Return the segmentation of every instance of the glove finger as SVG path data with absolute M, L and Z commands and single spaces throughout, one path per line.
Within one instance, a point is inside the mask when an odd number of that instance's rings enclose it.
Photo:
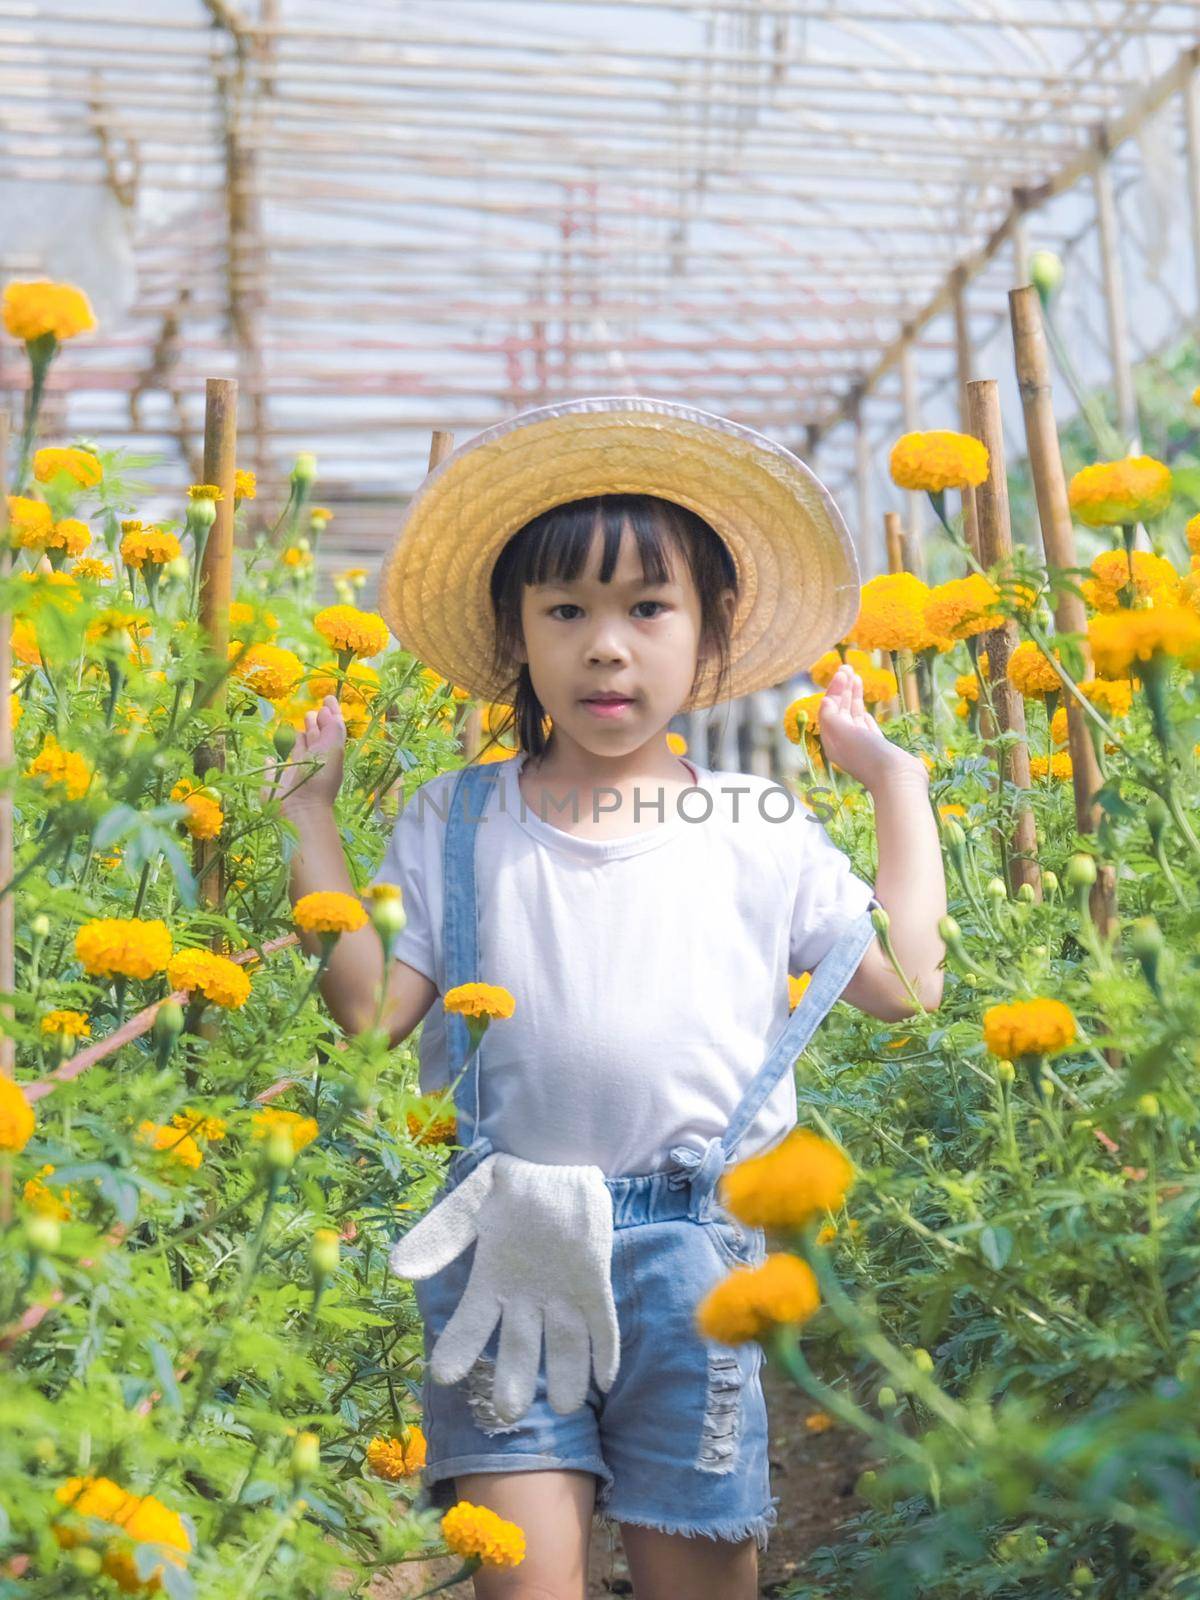
M 594 1310 L 589 1321 L 593 1358 L 597 1385 L 602 1392 L 607 1392 L 612 1386 L 618 1372 L 620 1359 L 620 1333 L 615 1304 L 609 1287 L 602 1301 Z
M 493 1157 L 488 1157 L 394 1245 L 389 1255 L 389 1266 L 396 1275 L 411 1279 L 422 1279 L 432 1275 L 458 1256 L 476 1236 L 476 1216 L 491 1187 L 493 1179 Z
M 547 1307 L 545 1317 L 546 1366 L 548 1401 L 557 1413 L 565 1415 L 579 1408 L 586 1400 L 591 1364 L 589 1332 L 586 1319 L 580 1310 L 572 1304 L 561 1302 Z
M 505 1304 L 502 1317 L 493 1391 L 493 1402 L 497 1414 L 504 1422 L 514 1422 L 529 1409 L 536 1391 L 542 1344 L 542 1307 L 527 1298 L 518 1298 Z
M 453 1384 L 465 1376 L 487 1344 L 501 1312 L 501 1303 L 493 1291 L 477 1286 L 474 1271 L 459 1303 L 449 1318 L 431 1354 L 430 1371 L 436 1383 Z

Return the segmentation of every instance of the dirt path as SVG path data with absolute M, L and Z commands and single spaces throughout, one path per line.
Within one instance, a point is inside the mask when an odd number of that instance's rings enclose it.
M 779 1497 L 779 1520 L 765 1555 L 760 1556 L 760 1593 L 764 1598 L 780 1594 L 801 1574 L 806 1553 L 834 1538 L 838 1524 L 859 1505 L 852 1488 L 863 1463 L 864 1451 L 860 1438 L 839 1427 L 815 1434 L 806 1429 L 805 1419 L 814 1408 L 798 1389 L 767 1366 L 762 1370 L 769 1414 L 771 1491 Z M 588 1600 L 605 1600 L 614 1595 L 633 1595 L 617 1529 L 596 1523 L 592 1538 Z M 446 1559 L 409 1565 L 379 1579 L 370 1592 L 373 1600 L 407 1600 L 451 1574 L 457 1567 L 456 1560 Z M 449 1600 L 473 1600 L 473 1586 L 468 1582 L 442 1592 Z

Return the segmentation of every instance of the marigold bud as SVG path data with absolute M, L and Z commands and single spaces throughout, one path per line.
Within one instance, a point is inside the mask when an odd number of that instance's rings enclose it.
M 946 819 L 943 825 L 943 834 L 947 845 L 951 850 L 958 851 L 965 848 L 966 840 L 965 833 L 958 821 L 951 817 Z
M 931 1373 L 934 1369 L 934 1361 L 928 1350 L 919 1347 L 912 1352 L 912 1363 L 923 1373 Z
M 37 1254 L 53 1254 L 58 1250 L 61 1240 L 61 1225 L 55 1217 L 39 1212 L 35 1212 L 25 1218 L 25 1233 L 31 1249 Z
M 315 1432 L 303 1431 L 297 1434 L 293 1447 L 291 1465 L 293 1475 L 298 1481 L 309 1477 L 318 1470 L 320 1457 L 319 1437 Z
M 294 483 L 309 485 L 315 480 L 317 473 L 317 459 L 314 454 L 305 452 L 297 455 L 291 476 Z
M 1092 856 L 1081 852 L 1073 855 L 1068 863 L 1066 875 L 1068 886 L 1073 889 L 1089 888 L 1096 882 L 1097 872 L 1095 860 Z
M 314 1233 L 310 1253 L 310 1260 L 315 1278 L 323 1278 L 336 1271 L 340 1260 L 340 1244 L 337 1232 L 329 1228 L 320 1228 Z
M 291 1135 L 287 1129 L 280 1127 L 271 1128 L 265 1146 L 265 1153 L 267 1164 L 277 1171 L 287 1171 L 293 1166 L 295 1158 L 295 1149 Z
M 1138 1098 L 1137 1105 L 1139 1114 L 1150 1120 L 1158 1119 L 1160 1107 L 1157 1096 L 1151 1093 L 1145 1093 Z
M 870 919 L 872 926 L 876 932 L 882 934 L 887 933 L 890 926 L 890 918 L 888 913 L 883 907 L 877 907 L 870 912 Z
M 30 929 L 33 938 L 39 941 L 44 941 L 50 933 L 51 925 L 49 917 L 42 912 L 31 920 Z
M 947 945 L 956 944 L 961 941 L 961 930 L 960 926 L 955 918 L 947 914 L 940 918 L 937 925 L 937 929 L 939 936 Z
M 1034 903 L 1036 898 L 1035 891 L 1032 885 L 1028 883 L 1024 883 L 1018 888 L 1017 899 L 1024 904 L 1030 904 Z
M 387 946 L 401 933 L 407 924 L 407 920 L 402 901 L 398 896 L 387 896 L 375 900 L 371 910 L 371 922 Z
M 1144 805 L 1144 812 L 1151 837 L 1156 847 L 1158 846 L 1170 815 L 1168 808 L 1159 794 L 1151 794 Z
M 1043 872 L 1043 889 L 1046 894 L 1053 895 L 1057 893 L 1059 886 L 1059 880 L 1057 875 L 1051 870 L 1047 870 Z
M 272 738 L 274 750 L 281 760 L 286 760 L 293 750 L 297 740 L 297 732 L 290 724 L 281 721 L 276 724 Z
M 998 877 L 992 877 L 986 885 L 986 893 L 998 902 L 1007 899 L 1008 891 L 1004 880 Z
M 1042 249 L 1034 252 L 1029 261 L 1030 281 L 1037 291 L 1044 307 L 1062 285 L 1065 270 L 1062 261 L 1058 255 L 1051 251 Z
M 996 1063 L 996 1074 L 999 1081 L 1006 1086 L 1011 1085 L 1015 1079 L 1016 1071 L 1014 1064 L 1011 1060 L 1001 1059 Z
M 898 1402 L 897 1394 L 891 1386 L 885 1385 L 879 1389 L 877 1399 L 879 1407 L 884 1410 L 894 1409 Z

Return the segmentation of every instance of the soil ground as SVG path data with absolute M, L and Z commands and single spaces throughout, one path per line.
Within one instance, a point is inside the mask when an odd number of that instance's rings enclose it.
M 790 1583 L 801 1576 L 808 1552 L 835 1539 L 838 1525 L 860 1505 L 852 1489 L 866 1458 L 860 1437 L 837 1425 L 823 1433 L 809 1433 L 804 1420 L 814 1409 L 807 1397 L 768 1364 L 763 1367 L 764 1390 L 768 1404 L 772 1493 L 779 1497 L 779 1521 L 771 1534 L 768 1552 L 760 1555 L 760 1595 L 770 1597 L 785 1593 Z M 588 1600 L 606 1600 L 613 1595 L 633 1596 L 617 1529 L 594 1524 L 589 1573 Z M 373 1600 L 407 1600 L 449 1576 L 459 1566 L 456 1557 L 408 1564 L 380 1577 L 370 1592 Z M 442 1592 L 450 1600 L 473 1600 L 473 1586 L 469 1581 Z

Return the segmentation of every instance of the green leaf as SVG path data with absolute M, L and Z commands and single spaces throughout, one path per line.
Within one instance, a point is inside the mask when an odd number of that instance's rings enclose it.
M 998 1270 L 1003 1268 L 1011 1256 L 1013 1244 L 1013 1237 L 1010 1231 L 1003 1227 L 986 1226 L 980 1233 L 980 1248 L 984 1258 L 993 1269 Z

